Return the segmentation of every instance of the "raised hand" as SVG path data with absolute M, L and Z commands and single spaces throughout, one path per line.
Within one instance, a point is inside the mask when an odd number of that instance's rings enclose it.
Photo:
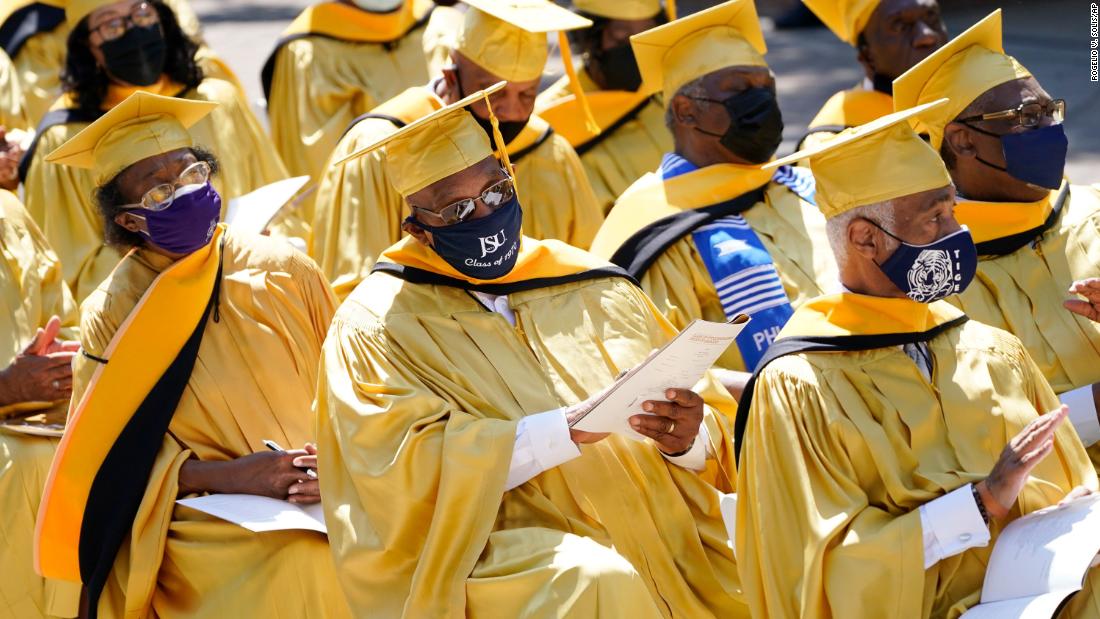
M 1096 322 L 1100 322 L 1100 278 L 1090 278 L 1074 282 L 1067 291 L 1071 294 L 1083 296 L 1084 300 L 1075 298 L 1064 301 L 1064 307 L 1070 311 Z
M 1006 445 L 988 477 L 977 484 L 977 488 L 989 515 L 995 519 L 1003 519 L 1015 504 L 1018 496 L 1034 467 L 1053 450 L 1054 434 L 1058 427 L 1067 418 L 1069 408 L 1063 405 L 1058 409 L 1041 416 L 1031 422 Z

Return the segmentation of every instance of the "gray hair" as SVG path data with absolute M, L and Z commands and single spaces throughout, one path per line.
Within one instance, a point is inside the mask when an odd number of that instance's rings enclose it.
M 665 113 L 665 124 L 668 129 L 672 130 L 675 124 L 675 120 L 671 105 L 672 101 L 675 96 L 680 95 L 690 98 L 697 97 L 706 97 L 707 93 L 704 83 L 704 75 L 681 86 L 672 97 L 668 97 L 665 102 L 666 106 Z
M 850 223 L 857 218 L 867 219 L 890 231 L 895 228 L 896 220 L 893 200 L 882 201 L 853 208 L 828 220 L 826 226 L 828 239 L 838 266 L 842 269 L 848 258 L 848 228 Z

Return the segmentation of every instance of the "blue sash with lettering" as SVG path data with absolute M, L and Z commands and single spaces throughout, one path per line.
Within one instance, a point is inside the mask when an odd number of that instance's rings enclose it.
M 751 372 L 793 313 L 790 303 L 770 255 L 747 221 L 740 215 L 728 215 L 696 229 L 692 232 L 693 240 L 716 289 L 725 314 L 729 319 L 741 314 L 748 314 L 752 320 L 736 339 L 746 369 Z M 772 180 L 784 184 L 808 201 L 813 201 L 816 186 L 810 173 L 787 166 L 780 166 Z M 662 161 L 660 172 L 662 178 L 669 178 L 697 169 L 694 165 L 674 153 L 667 153 Z

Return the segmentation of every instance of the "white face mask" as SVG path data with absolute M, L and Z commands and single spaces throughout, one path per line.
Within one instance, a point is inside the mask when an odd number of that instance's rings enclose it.
M 404 5 L 404 0 L 351 0 L 358 8 L 375 13 L 388 13 L 396 11 Z

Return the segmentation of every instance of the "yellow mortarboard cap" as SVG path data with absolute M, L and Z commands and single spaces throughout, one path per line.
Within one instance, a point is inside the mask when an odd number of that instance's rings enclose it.
M 630 20 L 638 20 L 651 18 L 661 13 L 661 5 L 660 0 L 573 0 L 573 8 L 577 11 L 607 19 Z
M 465 108 L 480 99 L 485 100 L 494 130 L 494 139 L 505 166 L 514 177 L 489 99 L 490 95 L 504 88 L 506 82 L 499 82 L 490 87 L 472 94 L 415 121 L 334 163 L 334 168 L 378 149 L 384 149 L 383 160 L 387 175 L 395 190 L 405 197 L 471 166 L 494 154 L 485 132 Z
M 508 82 L 521 82 L 539 79 L 542 75 L 548 56 L 546 33 L 557 31 L 562 61 L 570 82 L 571 90 L 581 104 L 589 131 L 598 134 L 599 129 L 593 118 L 576 75 L 565 31 L 589 27 L 593 22 L 547 0 L 462 0 L 473 9 L 467 13 L 454 50 L 493 75 Z
M 893 81 L 894 109 L 907 109 L 921 103 L 947 97 L 951 100 L 948 105 L 930 110 L 917 117 L 920 130 L 928 132 L 932 146 L 938 150 L 942 144 L 944 128 L 985 91 L 1010 81 L 1030 76 L 1029 72 L 1013 58 L 1003 53 L 1001 12 L 999 8 Z
M 506 81 L 531 81 L 541 77 L 548 55 L 546 33 L 584 28 L 591 25 L 591 21 L 545 0 L 463 0 L 476 10 L 467 11 L 462 29 L 459 33 L 456 50 L 488 72 Z
M 140 91 L 131 95 L 45 157 L 49 162 L 93 170 L 94 182 L 100 186 L 134 163 L 150 157 L 194 145 L 188 129 L 216 108 L 218 103 L 162 96 Z
M 66 16 L 66 20 L 72 27 L 96 9 L 113 4 L 119 0 L 65 0 L 64 5 Z
M 763 56 L 766 52 L 766 46 L 754 5 L 752 0 L 732 0 L 692 15 L 632 36 L 631 41 L 643 80 L 642 92 L 664 91 L 667 100 L 686 83 L 720 69 L 732 66 L 767 66 Z
M 913 130 L 908 121 L 914 116 L 945 105 L 949 101 L 942 99 L 910 109 L 890 114 L 863 125 L 847 129 L 820 144 L 761 166 L 769 169 L 807 159 L 816 181 L 816 202 L 827 219 L 855 208 L 950 185 L 952 181 L 938 153 Z
M 851 45 L 856 47 L 860 35 L 866 26 L 876 8 L 880 5 L 880 0 L 803 0 L 803 2 L 837 37 Z

